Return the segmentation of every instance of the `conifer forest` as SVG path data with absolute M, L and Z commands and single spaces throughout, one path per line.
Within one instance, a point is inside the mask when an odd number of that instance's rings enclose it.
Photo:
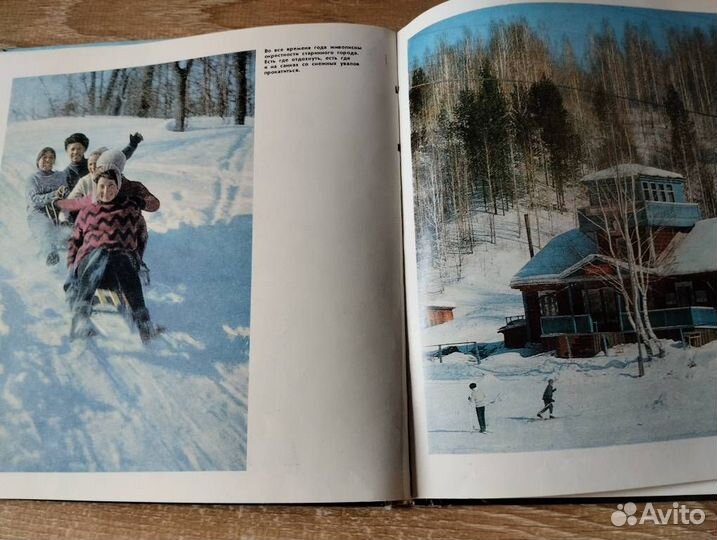
M 472 251 L 479 242 L 495 241 L 495 230 L 477 230 L 475 214 L 514 215 L 519 232 L 525 225 L 525 214 L 537 216 L 537 212 L 573 212 L 585 202 L 579 181 L 584 175 L 622 163 L 636 163 L 680 173 L 684 177 L 687 200 L 699 204 L 703 218 L 717 217 L 717 16 L 714 23 L 706 27 L 674 26 L 656 38 L 647 21 L 642 25 L 627 24 L 618 31 L 605 20 L 591 33 L 580 38 L 585 40 L 581 55 L 576 54 L 573 40 L 565 39 L 558 47 L 526 20 L 492 24 L 486 36 L 465 32 L 460 40 L 439 43 L 411 65 L 409 94 L 416 236 L 419 260 L 430 260 L 445 281 L 458 278 L 455 259 Z

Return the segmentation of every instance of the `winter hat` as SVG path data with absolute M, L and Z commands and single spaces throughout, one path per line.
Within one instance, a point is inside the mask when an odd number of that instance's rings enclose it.
M 93 156 L 98 156 L 98 157 L 108 150 L 108 148 L 104 146 L 102 146 L 92 151 L 88 156 L 88 158 L 92 157 Z
M 65 139 L 64 143 L 65 151 L 69 145 L 73 143 L 81 143 L 86 150 L 89 145 L 89 139 L 85 134 L 81 133 L 74 133 Z
M 107 150 L 100 155 L 96 163 L 96 171 L 97 177 L 108 171 L 113 171 L 116 179 L 118 188 L 121 187 L 122 174 L 126 163 L 126 158 L 123 152 L 116 150 Z
M 51 153 L 54 159 L 55 158 L 56 160 L 56 154 L 55 150 L 51 147 L 44 147 L 37 155 L 35 163 L 37 168 L 39 168 L 38 164 L 43 155 L 47 153 Z

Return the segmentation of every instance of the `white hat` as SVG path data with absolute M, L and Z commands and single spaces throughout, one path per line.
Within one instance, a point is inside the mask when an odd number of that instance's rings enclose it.
M 118 187 L 120 187 L 123 172 L 126 161 L 126 157 L 123 152 L 116 150 L 107 150 L 100 155 L 96 163 L 96 176 L 100 176 L 103 172 L 114 171 Z

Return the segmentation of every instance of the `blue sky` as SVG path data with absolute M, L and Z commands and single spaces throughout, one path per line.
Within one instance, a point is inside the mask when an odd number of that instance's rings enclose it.
M 549 40 L 553 52 L 560 51 L 564 38 L 570 39 L 578 59 L 582 59 L 586 50 L 586 36 L 601 29 L 605 20 L 611 25 L 621 40 L 626 22 L 641 27 L 646 24 L 658 46 L 664 46 L 666 31 L 670 28 L 690 29 L 698 26 L 706 32 L 717 27 L 717 14 L 683 12 L 588 4 L 567 4 L 543 3 L 537 4 L 519 4 L 482 9 L 462 14 L 442 21 L 421 31 L 409 40 L 409 65 L 413 67 L 442 40 L 450 44 L 458 42 L 468 33 L 484 40 L 489 38 L 491 24 L 526 21 L 540 36 Z

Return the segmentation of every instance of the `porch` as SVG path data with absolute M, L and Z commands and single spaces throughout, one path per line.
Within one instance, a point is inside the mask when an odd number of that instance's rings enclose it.
M 651 310 L 647 313 L 654 330 L 706 328 L 717 328 L 717 310 L 711 307 L 693 306 Z M 540 318 L 541 330 L 541 337 L 548 337 L 560 335 L 590 334 L 613 329 L 600 328 L 600 324 L 589 314 L 576 315 L 544 316 Z M 627 312 L 621 312 L 619 320 L 619 332 L 633 332 Z

